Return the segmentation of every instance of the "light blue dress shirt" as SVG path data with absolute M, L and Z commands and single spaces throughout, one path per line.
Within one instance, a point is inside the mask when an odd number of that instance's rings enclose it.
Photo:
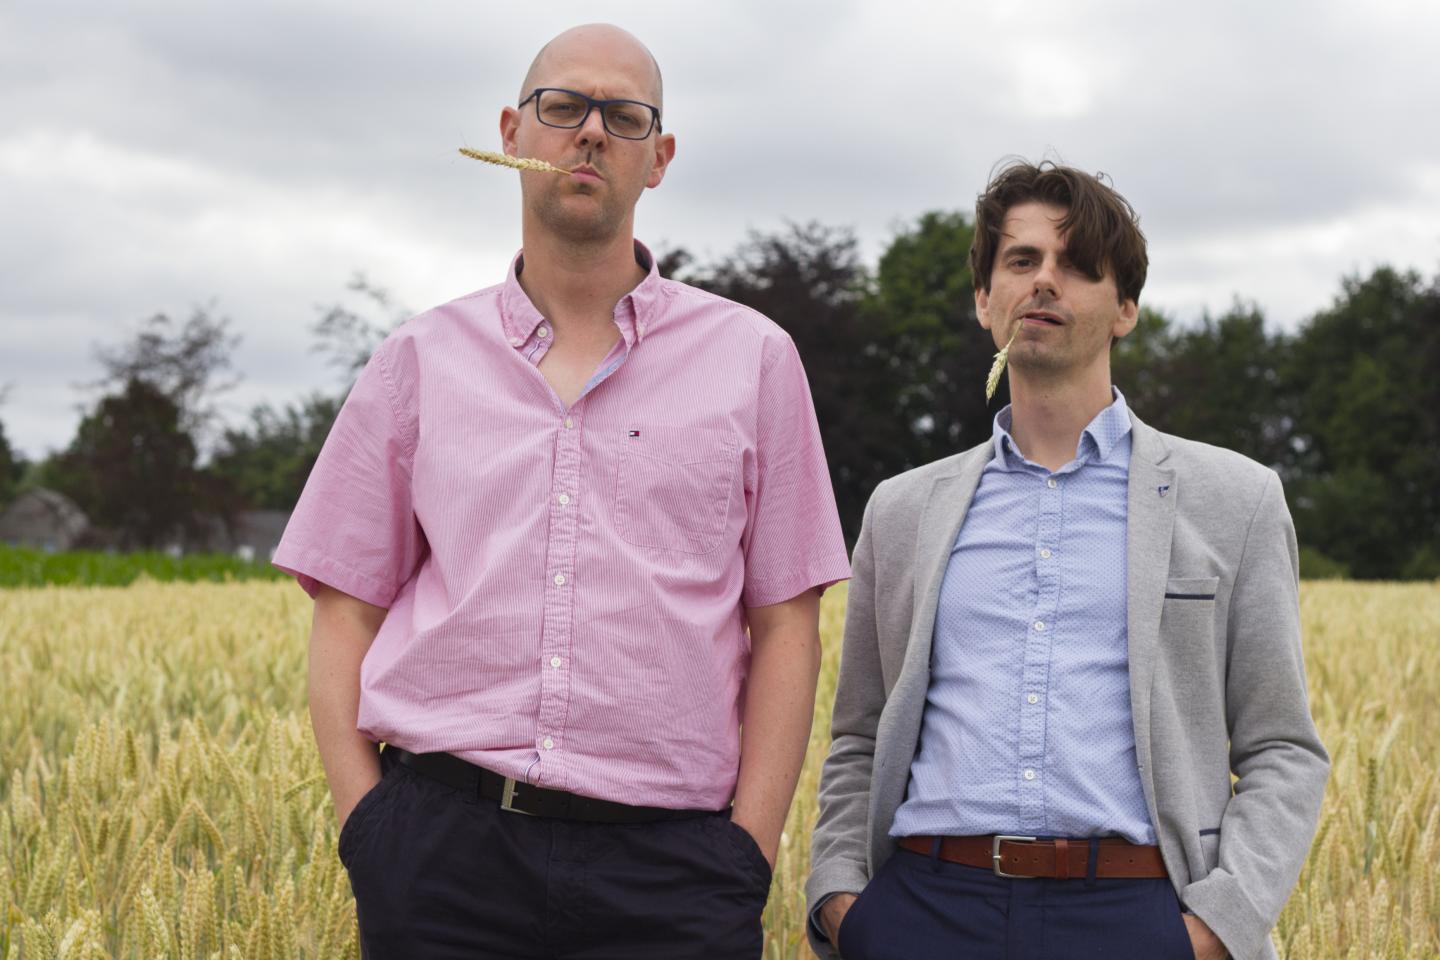
M 1132 430 L 1124 398 L 1117 389 L 1114 402 L 1091 421 L 1080 437 L 1074 460 L 1055 472 L 1024 459 L 1010 436 L 1011 408 L 1000 411 L 993 426 L 994 458 L 987 464 L 952 550 L 939 597 L 932 649 L 931 676 L 918 747 L 905 800 L 896 813 L 890 835 L 1015 835 L 1076 838 L 1117 835 L 1143 845 L 1156 843 L 1137 768 L 1128 672 L 1126 545 L 1127 487 Z

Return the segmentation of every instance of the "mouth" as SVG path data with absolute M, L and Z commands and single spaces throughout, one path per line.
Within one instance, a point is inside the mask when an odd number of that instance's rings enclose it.
M 1058 327 L 1064 325 L 1064 321 L 1056 314 L 1046 311 L 1027 311 L 1021 315 L 1020 319 L 1022 324 L 1026 326 L 1045 326 Z
M 582 182 L 597 183 L 603 182 L 604 178 L 592 167 L 588 164 L 582 164 L 571 169 L 571 177 Z

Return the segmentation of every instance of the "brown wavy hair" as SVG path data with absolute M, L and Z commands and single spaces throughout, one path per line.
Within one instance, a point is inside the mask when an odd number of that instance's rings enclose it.
M 1108 182 L 1104 174 L 1093 175 L 1046 160 L 1037 165 L 1021 159 L 1005 162 L 976 201 L 974 236 L 969 256 L 974 283 L 988 294 L 995 258 L 1001 243 L 1001 231 L 1009 208 L 1033 201 L 1067 210 L 1057 229 L 1066 239 L 1066 255 L 1075 267 L 1097 282 L 1108 272 L 1114 277 L 1120 301 L 1138 301 L 1149 268 L 1146 241 L 1133 207 Z

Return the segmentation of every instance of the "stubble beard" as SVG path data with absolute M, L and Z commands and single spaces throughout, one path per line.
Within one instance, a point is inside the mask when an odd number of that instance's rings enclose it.
M 574 244 L 588 246 L 601 245 L 615 238 L 627 220 L 622 200 L 615 194 L 613 183 L 603 184 L 607 191 L 598 197 L 595 205 L 583 212 L 571 209 L 566 194 L 593 195 L 602 190 L 601 186 L 556 181 L 549 184 L 542 195 L 536 198 L 534 209 L 537 220 L 558 238 Z M 594 157 L 588 153 L 581 159 L 573 162 L 594 162 Z
M 549 193 L 536 204 L 535 211 L 537 220 L 556 236 L 575 243 L 590 245 L 613 239 L 625 221 L 621 211 L 614 209 L 613 202 L 601 201 L 594 209 L 584 212 L 567 209 L 564 197 L 556 190 Z
M 1012 367 L 1043 376 L 1052 376 L 1063 372 L 1071 365 L 1067 350 L 1054 348 L 1059 344 L 1046 345 L 1028 339 L 1023 331 L 1010 350 L 1008 362 Z

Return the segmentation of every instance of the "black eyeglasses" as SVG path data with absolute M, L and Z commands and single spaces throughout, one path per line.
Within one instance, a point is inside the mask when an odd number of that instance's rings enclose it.
M 599 100 L 575 91 L 557 88 L 537 88 L 517 106 L 522 108 L 533 99 L 536 104 L 537 119 L 547 126 L 569 129 L 578 128 L 584 124 L 593 109 L 599 108 L 604 128 L 609 134 L 623 139 L 642 140 L 660 129 L 659 108 L 639 101 L 620 99 Z

